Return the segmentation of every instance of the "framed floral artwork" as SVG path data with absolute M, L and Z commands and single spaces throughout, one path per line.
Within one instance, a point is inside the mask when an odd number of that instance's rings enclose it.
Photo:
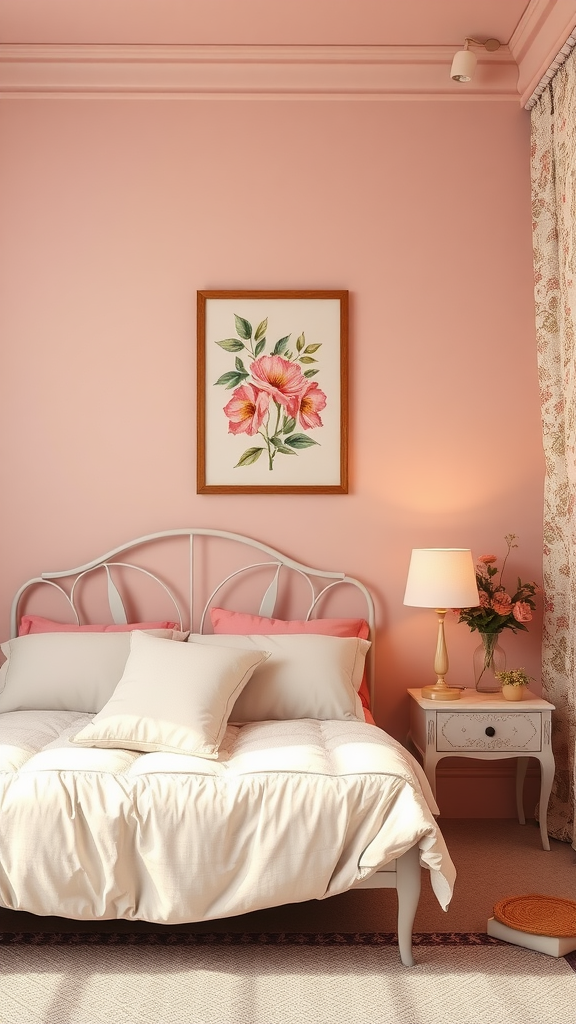
M 201 291 L 197 292 L 198 434 L 197 493 L 347 493 L 347 374 L 348 291 Z

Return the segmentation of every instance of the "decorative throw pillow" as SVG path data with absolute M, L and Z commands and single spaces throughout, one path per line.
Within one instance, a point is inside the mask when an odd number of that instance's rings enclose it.
M 179 630 L 180 626 L 175 622 L 165 621 L 132 623 L 119 625 L 115 624 L 93 624 L 79 625 L 62 623 L 35 615 L 26 615 L 21 618 L 18 632 L 19 636 L 41 633 L 52 632 L 122 632 L 136 630 L 165 629 Z
M 214 607 L 209 610 L 214 634 L 294 634 L 303 633 L 368 639 L 370 634 L 369 623 L 363 618 L 330 618 L 306 620 L 285 620 L 266 617 Z M 370 710 L 370 695 L 365 672 L 359 690 L 359 697 L 364 707 Z
M 358 638 L 346 638 L 308 634 L 274 635 L 258 634 L 254 635 L 190 634 L 187 643 L 195 645 L 242 647 L 247 650 L 267 650 L 270 655 L 269 660 L 257 668 L 249 683 L 239 697 L 230 715 L 230 722 L 236 724 L 258 721 L 299 719 L 306 718 L 324 720 L 364 720 L 363 711 L 358 692 L 364 669 L 364 661 L 371 642 Z
M 0 669 L 0 712 L 19 710 L 61 710 L 97 713 L 110 697 L 122 675 L 130 650 L 130 632 L 115 632 L 93 633 L 78 632 L 66 633 L 57 632 L 35 634 L 11 639 L 0 646 L 6 660 Z M 184 641 L 189 633 L 168 629 L 149 631 L 155 636 L 170 640 Z
M 110 699 L 89 725 L 71 739 L 80 746 L 122 748 L 141 751 L 159 751 L 190 754 L 206 758 L 216 759 L 232 707 L 254 671 L 269 656 L 265 651 L 255 649 L 249 650 L 219 646 L 207 647 L 199 645 L 175 644 L 137 632 L 131 635 L 131 647 L 123 675 Z

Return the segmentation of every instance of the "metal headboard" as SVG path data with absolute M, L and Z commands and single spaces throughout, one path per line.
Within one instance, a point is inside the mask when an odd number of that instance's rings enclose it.
M 17 636 L 21 601 L 28 589 L 39 584 L 46 584 L 57 589 L 64 596 L 79 625 L 80 618 L 76 603 L 77 586 L 86 576 L 102 569 L 107 575 L 107 596 L 112 622 L 122 625 L 128 621 L 123 600 L 110 571 L 114 566 L 131 569 L 144 574 L 160 585 L 169 597 L 174 607 L 181 629 L 184 622 L 181 607 L 170 587 L 157 575 L 137 565 L 116 558 L 132 549 L 161 540 L 178 537 L 188 537 L 188 623 L 192 625 L 197 608 L 201 608 L 200 632 L 203 632 L 207 614 L 216 597 L 229 582 L 244 573 L 267 567 L 275 568 L 274 575 L 261 600 L 258 614 L 273 618 L 278 596 L 281 569 L 290 569 L 306 581 L 310 592 L 310 601 L 304 619 L 309 620 L 315 618 L 320 603 L 326 594 L 342 584 L 353 585 L 362 595 L 366 605 L 365 617 L 369 626 L 372 643 L 367 660 L 367 672 L 370 696 L 373 701 L 375 651 L 374 650 L 375 620 L 374 602 L 370 593 L 360 581 L 341 572 L 320 570 L 307 566 L 260 542 L 240 534 L 205 528 L 185 528 L 154 533 L 134 539 L 78 567 L 54 572 L 46 572 L 25 582 L 18 590 L 12 602 L 10 617 L 10 636 Z M 209 596 L 196 600 L 194 581 L 194 545 L 198 537 L 219 538 L 247 546 L 265 554 L 270 560 L 255 562 L 235 570 L 223 579 L 212 591 Z M 59 580 L 69 580 L 68 589 L 62 584 Z

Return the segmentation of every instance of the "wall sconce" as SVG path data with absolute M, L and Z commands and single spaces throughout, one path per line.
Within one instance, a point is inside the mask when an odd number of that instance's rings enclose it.
M 449 665 L 444 632 L 444 618 L 449 608 L 477 607 L 479 599 L 474 565 L 470 549 L 448 548 L 430 548 L 426 549 L 412 549 L 404 600 L 405 605 L 435 609 L 438 617 L 438 635 L 434 666 L 437 677 L 436 684 L 422 687 L 422 697 L 433 700 L 453 700 L 461 697 L 460 689 L 448 687 L 445 678 Z
M 469 49 L 470 44 L 472 44 L 483 47 L 489 52 L 494 52 L 502 45 L 497 39 L 491 38 L 484 42 L 468 37 L 465 40 L 465 48 L 457 52 L 454 56 L 451 69 L 451 77 L 455 82 L 465 83 L 469 82 L 473 77 L 476 68 L 477 58 L 473 50 Z

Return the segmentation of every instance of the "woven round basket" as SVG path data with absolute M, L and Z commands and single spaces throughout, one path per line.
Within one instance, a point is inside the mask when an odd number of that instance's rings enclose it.
M 493 912 L 495 919 L 513 929 L 538 935 L 557 937 L 576 937 L 576 902 L 564 898 L 537 894 L 508 897 L 495 904 Z

